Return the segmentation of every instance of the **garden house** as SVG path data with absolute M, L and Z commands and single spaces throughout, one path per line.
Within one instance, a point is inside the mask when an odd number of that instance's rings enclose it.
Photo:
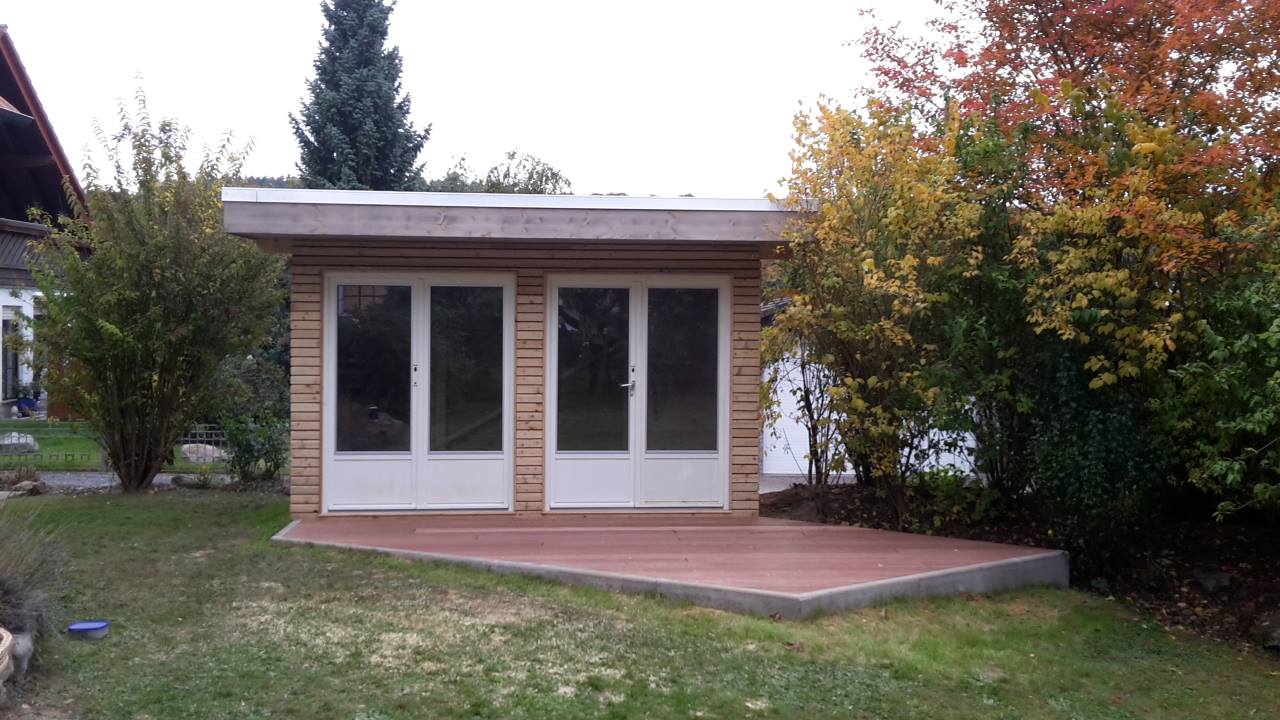
M 761 263 L 776 247 L 789 215 L 768 200 L 477 194 L 229 188 L 223 190 L 225 229 L 288 258 L 291 281 L 292 444 L 291 509 L 294 514 L 478 511 L 526 513 L 661 512 L 754 515 L 758 510 Z

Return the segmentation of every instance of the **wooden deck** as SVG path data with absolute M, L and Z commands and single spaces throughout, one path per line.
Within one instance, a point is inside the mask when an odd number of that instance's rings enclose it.
M 422 559 L 455 562 L 498 571 L 529 573 L 569 582 L 625 591 L 655 592 L 716 608 L 797 616 L 867 604 L 888 598 L 997 590 L 1031 584 L 1066 584 L 1066 555 L 1056 551 L 850 527 L 824 525 L 760 518 L 593 516 L 495 516 L 327 517 L 297 521 L 276 536 L 283 541 L 377 550 Z

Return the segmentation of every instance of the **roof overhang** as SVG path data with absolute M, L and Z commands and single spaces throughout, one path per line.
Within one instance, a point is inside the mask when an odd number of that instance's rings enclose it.
M 15 220 L 4 218 L 0 218 L 0 232 L 6 232 L 35 237 L 43 237 L 51 234 L 51 228 L 42 224 Z
M 764 199 L 727 199 L 461 193 L 433 193 L 333 190 L 262 189 L 229 187 L 223 189 L 224 225 L 226 232 L 260 240 L 341 239 L 568 241 L 585 243 L 690 242 L 776 244 L 794 213 Z M 278 252 L 288 252 L 287 242 L 261 243 Z
M 2 96 L 0 96 L 0 124 L 7 124 L 15 126 L 24 127 L 28 126 L 35 122 L 34 117 L 21 112 L 18 108 Z
M 5 98 L 3 112 L 9 124 L 23 125 L 34 122 L 48 154 L 48 163 L 56 167 L 59 176 L 67 181 L 79 202 L 83 204 L 85 200 L 84 191 L 75 174 L 72 166 L 54 131 L 26 70 L 18 54 L 6 25 L 0 24 L 0 61 L 17 86 L 19 97 Z M 28 112 L 23 112 L 15 103 L 20 100 L 26 107 Z M 45 158 L 40 158 L 39 164 L 45 165 Z M 21 162 L 29 162 L 33 158 L 24 158 Z M 56 194 L 61 196 L 63 191 L 59 188 Z

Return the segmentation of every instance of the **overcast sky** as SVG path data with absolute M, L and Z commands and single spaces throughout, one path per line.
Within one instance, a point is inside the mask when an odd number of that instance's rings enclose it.
M 401 0 L 391 20 L 391 42 L 399 46 L 404 59 L 403 87 L 412 95 L 414 121 L 434 128 L 422 157 L 429 176 L 439 175 L 464 155 L 473 169 L 484 170 L 510 148 L 534 153 L 567 173 L 576 193 L 623 192 L 634 195 L 762 196 L 788 172 L 792 115 L 822 94 L 843 99 L 868 78 L 855 41 L 866 24 L 857 9 L 874 4 L 882 20 L 900 20 L 913 28 L 934 11 L 931 0 L 675 2 L 509 2 Z M 117 102 L 144 88 L 155 114 L 174 117 L 191 127 L 199 143 L 212 142 L 227 130 L 255 146 L 245 166 L 249 175 L 293 174 L 298 152 L 287 118 L 300 107 L 323 22 L 318 0 L 41 0 L 9 3 L 0 11 L 63 145 L 79 170 L 93 144 L 93 121 L 111 127 Z

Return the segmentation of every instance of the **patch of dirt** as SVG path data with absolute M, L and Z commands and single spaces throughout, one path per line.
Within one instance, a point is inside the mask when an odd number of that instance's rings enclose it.
M 372 638 L 369 662 L 376 667 L 396 670 L 407 669 L 419 664 L 416 659 L 418 655 L 429 648 L 430 644 L 423 634 L 409 632 L 386 632 Z
M 599 637 L 631 628 L 631 622 L 621 614 L 567 608 L 544 598 L 488 589 L 475 591 L 444 586 L 423 586 L 412 578 L 389 573 L 369 572 L 356 585 L 302 594 L 279 590 L 264 583 L 244 586 L 244 596 L 232 605 L 222 632 L 229 638 L 250 638 L 289 648 L 298 657 L 294 661 L 317 671 L 333 664 L 357 663 L 372 676 L 394 677 L 408 691 L 470 680 L 480 673 L 495 673 L 504 679 L 489 699 L 500 705 L 519 688 L 531 682 L 546 683 L 558 694 L 600 693 L 601 703 L 611 702 L 602 688 L 623 681 L 627 665 L 613 656 L 615 651 L 625 656 L 625 649 L 594 647 Z
M 77 716 L 68 709 L 37 704 L 30 704 L 15 702 L 8 706 L 0 706 L 0 716 L 9 720 L 74 720 Z
M 0 718 L 7 720 L 75 720 L 78 716 L 74 710 L 73 700 L 53 696 L 44 685 L 44 673 L 38 670 L 29 674 L 19 688 L 7 685 L 4 698 L 0 700 Z
M 1186 628 L 1201 635 L 1221 640 L 1238 641 L 1247 639 L 1254 624 L 1263 614 L 1280 611 L 1280 534 L 1273 529 L 1213 523 L 1180 522 L 1159 526 L 1150 535 L 1148 546 L 1139 551 L 1132 570 L 1108 581 L 1111 586 L 1096 586 L 1092 589 L 1125 597 L 1143 614 L 1157 617 L 1165 626 Z
M 1165 627 L 1184 629 L 1208 638 L 1251 647 L 1249 631 L 1264 614 L 1280 611 L 1280 531 L 1264 525 L 1154 518 L 1142 539 L 1144 544 L 1130 547 L 1125 566 L 1102 577 L 1072 577 L 1073 585 L 1104 596 L 1126 599 L 1137 611 L 1162 623 Z M 1046 524 L 1031 513 L 983 523 L 968 523 L 959 518 L 914 517 L 914 527 L 901 528 L 890 505 L 867 487 L 838 485 L 825 488 L 798 486 L 761 496 L 760 513 L 767 517 L 918 532 L 994 542 L 1045 547 L 1059 546 Z
M 264 583 L 249 597 L 234 604 L 228 620 L 227 632 L 237 635 L 257 635 L 304 650 L 310 656 L 343 660 L 357 654 L 364 658 L 371 670 L 392 673 L 418 668 L 430 674 L 439 669 L 431 667 L 432 657 L 452 655 L 458 648 L 489 649 L 496 655 L 512 629 L 555 618 L 556 607 L 537 599 L 497 593 L 472 593 L 446 588 L 411 591 L 386 577 L 369 579 L 365 590 L 349 590 L 293 599 Z M 446 669 L 450 673 L 467 672 L 467 668 L 455 666 Z

